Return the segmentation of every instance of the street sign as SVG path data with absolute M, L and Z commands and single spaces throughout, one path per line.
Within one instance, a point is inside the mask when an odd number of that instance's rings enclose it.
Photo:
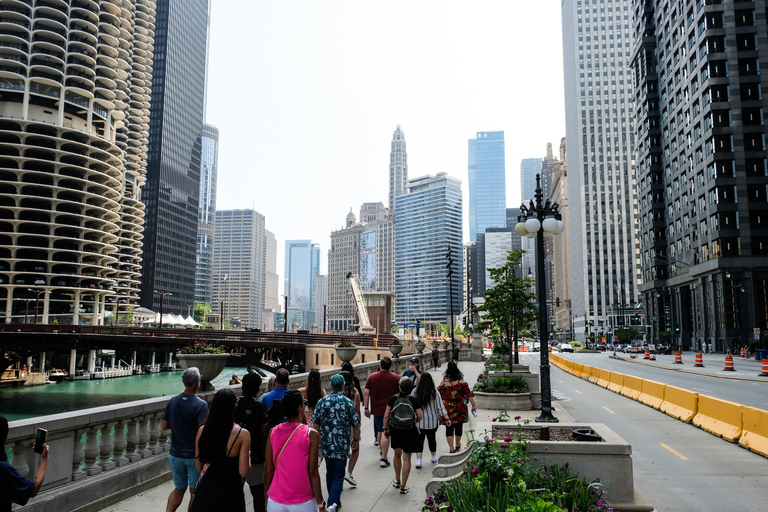
M 759 342 L 761 329 L 756 327 L 757 328 L 753 328 L 754 340 Z
M 405 324 L 405 327 L 417 327 L 420 325 L 418 324 Z

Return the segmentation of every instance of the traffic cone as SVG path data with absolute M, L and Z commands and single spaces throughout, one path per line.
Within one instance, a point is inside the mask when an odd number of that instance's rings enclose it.
M 681 350 L 678 350 L 675 355 L 675 359 L 674 364 L 683 364 L 681 354 Z
M 643 359 L 650 359 L 650 354 L 649 349 L 645 349 L 644 355 Z
M 768 377 L 768 358 L 762 360 L 762 373 L 757 375 L 759 376 Z
M 696 354 L 694 367 L 704 367 L 703 362 L 703 356 L 701 351 Z
M 744 348 L 741 348 L 740 352 L 740 356 L 743 360 L 746 356 L 746 352 Z
M 733 358 L 729 351 L 725 358 L 725 367 L 723 371 L 735 371 L 735 369 L 733 363 Z

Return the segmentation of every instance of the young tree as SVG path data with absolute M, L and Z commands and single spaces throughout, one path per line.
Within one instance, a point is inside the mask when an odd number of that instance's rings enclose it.
M 633 340 L 642 338 L 642 333 L 637 329 L 633 327 L 628 328 L 620 328 L 616 329 L 614 334 L 618 337 L 619 343 L 625 344 L 629 343 Z
M 490 277 L 497 284 L 485 291 L 485 302 L 480 310 L 483 314 L 483 321 L 477 326 L 482 329 L 497 327 L 505 338 L 510 347 L 509 357 L 510 371 L 513 363 L 519 363 L 517 333 L 518 329 L 526 329 L 538 316 L 538 307 L 536 303 L 536 295 L 529 291 L 533 284 L 533 279 L 517 277 L 515 271 L 525 251 L 521 250 L 509 251 L 506 264 L 502 267 L 489 269 Z M 514 341 L 514 357 L 512 347 Z
M 198 303 L 194 305 L 194 320 L 199 323 L 204 325 L 206 324 L 205 320 L 206 316 L 211 313 L 211 308 L 210 304 L 206 303 Z

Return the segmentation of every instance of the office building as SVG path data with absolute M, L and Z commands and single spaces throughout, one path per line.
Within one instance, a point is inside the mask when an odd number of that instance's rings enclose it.
M 477 240 L 477 234 L 485 232 L 485 228 L 504 228 L 506 220 L 506 189 L 504 131 L 493 131 L 491 132 L 477 132 L 475 139 L 470 139 L 468 143 L 469 226 L 471 242 Z
M 316 277 L 319 273 L 320 259 L 320 249 L 318 244 L 314 244 L 309 240 L 286 240 L 285 245 L 285 261 L 284 292 L 288 297 L 288 309 L 286 317 L 289 331 L 295 321 L 299 329 L 308 331 L 315 317 L 313 289 Z
M 566 161 L 566 139 L 562 138 L 560 143 L 559 152 L 559 160 L 555 160 L 551 168 L 551 200 L 559 205 L 559 211 L 562 216 L 562 220 L 565 225 L 565 231 L 554 237 L 548 237 L 552 242 L 552 254 L 551 273 L 554 277 L 550 297 L 555 299 L 552 318 L 555 322 L 554 327 L 555 337 L 560 341 L 567 342 L 573 339 L 571 297 L 571 282 L 570 249 L 568 228 L 569 224 L 568 177 Z
M 152 92 L 149 87 L 154 64 L 152 54 L 156 18 L 154 0 L 124 0 L 120 6 L 110 2 L 82 4 L 75 2 L 3 2 L 0 6 L 1 23 L 0 52 L 2 62 L 0 106 L 0 272 L 0 322 L 9 323 L 104 324 L 106 306 L 113 312 L 119 306 L 121 315 L 137 307 L 142 263 L 144 211 L 142 189 L 147 169 L 147 119 Z
M 407 158 L 406 143 L 403 132 L 398 124 L 393 136 L 391 143 L 389 170 L 389 211 L 393 212 L 396 197 L 406 192 L 406 186 L 408 179 L 408 163 Z
M 218 168 L 218 149 L 219 129 L 211 125 L 203 124 L 201 160 L 197 241 L 195 287 L 195 303 L 211 303 L 211 288 L 213 276 L 213 251 L 215 234 L 214 230 L 216 206 L 216 188 Z
M 215 222 L 216 242 L 214 248 L 214 256 L 212 298 L 212 312 L 222 315 L 224 320 L 244 328 L 261 328 L 265 294 L 266 234 L 264 216 L 252 209 L 242 210 L 223 210 L 215 212 Z
M 522 160 L 520 166 L 521 200 L 521 204 L 528 206 L 535 197 L 536 183 L 536 175 L 541 173 L 542 158 L 528 158 Z M 525 253 L 523 257 L 522 264 L 525 275 L 530 270 L 532 275 L 535 276 L 536 270 L 536 242 L 535 238 L 522 237 L 521 244 Z M 517 223 L 517 219 L 515 219 L 515 224 Z
M 143 264 L 141 283 L 141 306 L 158 310 L 160 298 L 154 291 L 165 292 L 164 311 L 179 314 L 195 301 L 195 265 L 196 261 L 202 142 L 205 107 L 209 0 L 158 0 L 154 50 L 154 66 L 151 78 L 153 96 L 149 113 L 149 140 L 147 162 L 147 180 L 142 193 L 146 206 Z
M 324 321 L 327 321 L 328 282 L 328 275 L 318 275 L 315 279 L 315 283 L 313 289 L 314 298 L 313 301 L 315 314 L 314 317 L 313 327 L 316 332 L 326 332 L 327 326 L 324 330 Z
M 569 236 L 572 278 L 572 298 L 576 339 L 584 340 L 584 320 L 593 322 L 594 332 L 607 338 L 614 312 L 639 301 L 639 247 L 637 233 L 637 191 L 634 166 L 632 124 L 634 116 L 630 65 L 632 46 L 630 1 L 562 0 L 562 20 L 566 123 L 566 136 L 569 143 L 567 167 L 570 171 L 568 182 L 568 195 L 574 201 L 570 212 Z
M 347 274 L 360 274 L 361 251 L 360 253 L 362 225 L 358 223 L 355 214 L 350 210 L 346 217 L 344 227 L 331 233 L 330 248 L 328 252 L 327 311 L 328 331 L 336 333 L 345 333 L 351 330 L 355 322 L 355 307 Z
M 450 322 L 450 314 L 457 315 L 463 310 L 462 305 L 464 274 L 462 266 L 462 204 L 461 181 L 439 172 L 436 176 L 429 175 L 409 180 L 407 193 L 396 198 L 395 209 L 395 291 L 397 299 L 394 313 L 398 326 L 414 320 L 425 321 Z M 446 276 L 447 253 L 452 250 L 452 280 Z M 450 300 L 451 294 L 453 298 L 453 309 Z
M 764 347 L 763 331 L 768 327 L 768 267 L 768 216 L 765 112 L 768 100 L 761 92 L 768 89 L 768 76 L 759 70 L 768 64 L 765 2 L 670 2 L 632 1 L 632 6 L 639 15 L 634 24 L 635 44 L 632 57 L 637 170 L 640 205 L 639 249 L 642 260 L 642 301 L 651 340 L 664 339 L 687 350 L 699 350 L 705 343 L 717 351 L 737 351 L 746 345 Z
M 277 242 L 274 234 L 267 229 L 265 232 L 265 293 L 264 310 L 261 329 L 265 331 L 272 331 L 276 329 L 274 319 L 275 317 L 274 313 L 282 311 L 282 306 L 279 296 L 279 276 L 277 273 Z

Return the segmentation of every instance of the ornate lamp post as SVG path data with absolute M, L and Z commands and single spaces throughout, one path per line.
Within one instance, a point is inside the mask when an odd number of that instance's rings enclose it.
M 155 290 L 154 293 L 160 296 L 160 315 L 159 328 L 162 329 L 163 323 L 163 307 L 164 297 L 168 295 L 168 296 L 172 296 L 172 292 L 162 292 Z
M 551 391 L 549 357 L 549 324 L 547 316 L 547 304 L 545 274 L 544 234 L 556 235 L 562 233 L 565 227 L 557 203 L 550 203 L 549 198 L 543 203 L 543 195 L 540 185 L 541 176 L 537 174 L 536 179 L 537 183 L 534 198 L 528 205 L 521 205 L 521 213 L 514 231 L 519 235 L 537 239 L 537 249 L 536 282 L 538 299 L 539 319 L 540 358 L 541 400 L 541 415 L 535 419 L 540 422 L 558 422 L 559 420 L 553 416 L 551 404 Z

